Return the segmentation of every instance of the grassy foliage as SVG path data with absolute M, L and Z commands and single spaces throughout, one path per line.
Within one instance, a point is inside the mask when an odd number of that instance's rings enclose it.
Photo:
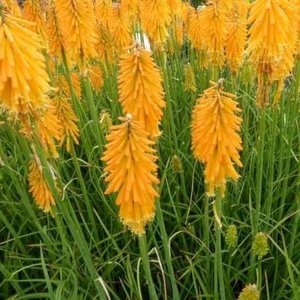
M 222 201 L 222 229 L 215 225 L 214 204 L 221 205 L 205 196 L 202 165 L 192 158 L 190 131 L 191 111 L 197 97 L 207 86 L 211 75 L 210 71 L 200 69 L 192 53 L 175 51 L 174 55 L 155 57 L 163 73 L 167 105 L 162 125 L 162 135 L 158 141 L 161 198 L 157 203 L 156 218 L 148 228 L 144 238 L 139 239 L 124 229 L 118 218 L 118 213 L 112 196 L 104 196 L 103 167 L 99 161 L 104 145 L 104 134 L 101 130 L 98 115 L 104 108 L 111 114 L 114 124 L 121 113 L 117 92 L 117 66 L 106 70 L 104 88 L 100 91 L 92 91 L 88 80 L 81 77 L 83 97 L 81 103 L 73 93 L 75 110 L 80 118 L 80 145 L 72 145 L 71 154 L 61 151 L 59 159 L 52 162 L 61 190 L 62 198 L 55 186 L 47 163 L 42 151 L 38 150 L 57 204 L 52 216 L 38 210 L 28 192 L 26 167 L 30 157 L 29 144 L 10 122 L 1 126 L 0 153 L 0 258 L 0 299 L 103 299 L 107 298 L 116 299 L 235 299 L 246 284 L 255 282 L 261 291 L 263 299 L 300 299 L 300 248 L 299 145 L 299 91 L 300 69 L 299 63 L 285 87 L 279 108 L 256 109 L 254 73 L 247 84 L 239 77 L 234 79 L 226 69 L 218 76 L 225 78 L 226 89 L 238 96 L 243 118 L 242 133 L 243 144 L 241 177 L 237 183 L 228 183 L 225 197 Z M 260 259 L 252 252 L 252 244 L 257 232 L 264 232 L 268 239 L 269 252 Z M 184 64 L 191 63 L 196 75 L 197 92 L 191 94 L 184 91 Z M 225 242 L 225 233 L 230 224 L 236 225 L 238 237 L 236 246 L 230 249 Z M 181 159 L 182 169 L 179 173 L 173 168 L 172 159 L 175 155 Z M 67 78 L 69 73 L 65 67 L 61 66 Z M 150 295 L 147 289 L 147 281 L 150 286 Z

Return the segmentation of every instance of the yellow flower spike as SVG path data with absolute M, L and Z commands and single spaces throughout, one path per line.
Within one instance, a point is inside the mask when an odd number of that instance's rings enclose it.
M 57 114 L 57 110 L 54 104 L 49 101 L 47 107 L 38 117 L 35 121 L 36 134 L 43 148 L 49 156 L 53 156 L 56 159 L 59 155 L 57 151 L 56 143 L 61 141 L 62 137 L 62 125 L 59 119 Z
M 204 45 L 204 36 L 205 34 L 202 29 L 204 28 L 203 23 L 205 21 L 204 16 L 204 6 L 201 6 L 197 8 L 199 9 L 193 9 L 191 13 L 189 15 L 189 19 L 188 23 L 189 23 L 187 35 L 191 42 L 194 49 L 201 50 L 199 51 L 204 50 L 205 46 Z
M 116 47 L 114 43 L 114 17 L 113 4 L 111 0 L 95 0 L 95 12 L 97 20 L 96 31 L 97 36 L 97 40 L 96 47 L 99 59 L 108 63 L 113 63 L 117 58 L 117 51 Z
M 24 135 L 24 136 L 28 141 L 32 141 L 33 139 L 34 129 L 32 125 L 32 115 L 31 111 L 29 114 L 28 112 L 24 114 L 20 113 L 19 113 L 17 117 L 19 122 L 21 126 L 20 127 L 19 132 Z
M 248 52 L 252 61 L 257 64 L 264 64 L 260 68 L 264 71 L 268 72 L 268 76 L 272 77 L 275 70 L 274 70 L 277 65 L 276 60 L 281 57 L 285 48 L 290 44 L 290 42 L 295 40 L 294 35 L 295 30 L 290 30 L 291 23 L 294 19 L 294 13 L 291 1 L 283 0 L 271 0 L 265 1 L 261 0 L 257 0 L 252 3 L 248 22 L 251 26 L 249 33 L 249 43 Z
M 169 26 L 172 28 L 168 31 L 172 32 L 167 40 L 167 44 L 168 52 L 172 54 L 174 54 L 174 41 L 180 49 L 183 44 L 184 35 L 183 30 L 183 8 L 181 0 L 167 0 L 170 8 L 171 21 L 171 25 Z
M 131 32 L 131 28 L 130 24 L 129 15 L 123 12 L 119 4 L 115 4 L 114 7 L 113 12 L 114 12 L 112 29 L 113 35 L 113 42 L 118 52 L 121 53 L 127 48 L 133 44 L 133 36 Z
M 9 111 L 18 113 L 20 112 L 25 113 L 29 108 L 36 109 L 42 106 L 45 102 L 44 94 L 48 92 L 50 88 L 48 81 L 49 79 L 46 70 L 45 59 L 42 53 L 42 44 L 40 39 L 37 34 L 29 29 L 32 25 L 32 23 L 21 18 L 15 17 L 3 10 L 2 15 L 0 15 L 0 104 Z
M 228 13 L 234 6 L 234 2 L 237 0 L 219 0 L 219 1 L 224 8 Z
M 112 118 L 110 114 L 110 112 L 105 109 L 104 109 L 100 112 L 99 119 L 100 127 L 103 134 L 105 135 L 109 133 L 112 126 Z
M 191 8 L 190 10 L 188 22 L 187 35 L 188 38 L 191 42 L 192 47 L 196 50 L 197 59 L 199 63 L 199 67 L 202 69 L 207 68 L 209 64 L 206 46 L 204 43 L 204 37 L 206 33 L 206 32 L 203 31 L 204 27 L 204 22 L 206 22 L 205 17 L 204 11 L 206 6 L 202 5 L 204 6 L 198 6 L 198 8 L 197 9 Z
M 30 161 L 28 169 L 28 175 L 29 191 L 32 195 L 35 201 L 39 208 L 43 210 L 45 212 L 51 212 L 51 207 L 55 205 L 55 200 L 47 183 L 44 177 L 42 167 L 38 159 L 34 157 L 34 159 Z
M 113 4 L 111 0 L 96 0 L 95 3 L 95 11 L 97 19 L 97 23 L 106 29 L 110 32 L 112 23 L 113 21 Z
M 249 37 L 247 53 L 252 63 L 256 65 L 258 75 L 259 79 L 258 84 L 257 105 L 263 107 L 267 105 L 269 101 L 269 92 L 264 90 L 270 89 L 273 82 L 282 80 L 290 73 L 293 67 L 296 52 L 297 36 L 297 30 L 291 30 L 291 28 L 296 28 L 297 24 L 298 16 L 292 1 L 284 0 L 257 0 L 251 4 L 248 22 L 251 26 L 249 30 Z
M 226 40 L 226 54 L 227 62 L 232 72 L 236 74 L 243 62 L 247 38 L 247 18 L 249 6 L 248 2 L 245 0 L 233 0 L 233 6 L 230 8 L 228 22 L 228 34 Z
M 236 248 L 238 244 L 238 231 L 236 225 L 232 224 L 227 227 L 225 235 L 225 242 L 229 250 L 230 249 L 236 249 Z
M 181 3 L 182 19 L 184 24 L 185 30 L 185 32 L 188 32 L 189 27 L 189 23 L 191 15 L 192 14 L 193 14 L 195 10 L 193 6 L 188 2 L 183 2 Z
M 149 139 L 149 134 L 144 129 L 143 124 L 133 119 L 131 121 L 131 115 L 128 114 L 126 118 L 118 118 L 123 122 L 119 125 L 112 126 L 111 131 L 106 137 L 107 143 L 102 159 L 106 164 L 104 171 L 107 175 L 105 180 L 109 184 L 104 194 L 118 193 L 116 200 L 116 204 L 120 207 L 119 214 L 121 220 L 134 234 L 139 235 L 144 233 L 146 224 L 150 222 L 154 218 L 155 210 L 155 198 L 159 196 L 156 187 L 160 182 L 156 175 L 158 168 L 156 162 L 157 159 L 156 152 L 153 148 L 154 142 Z
M 158 45 L 158 47 L 165 42 L 168 36 L 168 27 L 171 22 L 171 12 L 167 0 L 145 0 L 140 2 L 140 15 L 141 23 L 143 31 L 147 34 L 151 42 Z
M 175 38 L 176 42 L 179 47 L 182 47 L 184 40 L 184 25 L 182 21 L 183 20 L 177 20 L 177 19 L 174 21 L 175 25 L 174 23 Z
M 95 48 L 97 40 L 96 29 L 96 19 L 93 2 L 89 0 L 54 0 L 57 17 L 63 36 L 65 43 L 65 49 L 67 54 L 72 62 L 77 64 L 79 63 L 84 65 L 87 59 L 95 58 L 97 55 Z
M 64 75 L 59 73 L 55 79 L 55 88 L 58 88 L 59 92 L 66 97 L 69 98 L 71 97 L 71 92 L 70 87 Z M 71 79 L 73 87 L 78 98 L 80 99 L 82 95 L 81 88 L 80 78 L 77 72 L 72 71 L 71 74 Z
M 99 24 L 97 24 L 97 42 L 96 47 L 98 54 L 100 60 L 109 63 L 114 63 L 117 57 L 117 53 L 116 48 L 114 43 L 114 39 L 106 27 L 106 26 Z
M 184 68 L 184 90 L 187 91 L 192 92 L 192 93 L 196 91 L 197 90 L 195 78 L 194 72 L 192 66 L 188 63 Z
M 167 0 L 168 4 L 169 5 L 172 17 L 178 16 L 181 17 L 182 15 L 182 11 L 181 0 Z
M 132 113 L 133 119 L 142 123 L 147 131 L 153 136 L 160 136 L 159 125 L 163 115 L 163 109 L 165 106 L 165 102 L 163 98 L 164 94 L 162 84 L 162 79 L 160 75 L 160 72 L 153 59 L 151 53 L 139 47 L 135 47 L 133 51 L 122 56 L 120 62 L 120 70 L 118 78 L 118 85 L 120 100 L 124 113 Z
M 71 71 L 71 76 L 72 84 L 76 93 L 77 97 L 80 98 L 82 97 L 81 85 L 80 78 L 79 74 L 77 72 L 73 71 L 72 73 Z M 68 84 L 68 88 L 69 90 L 69 86 Z
M 239 296 L 238 300 L 259 300 L 260 298 L 260 292 L 258 288 L 255 284 L 249 284 L 244 287 Z
M 38 34 L 40 34 L 39 35 L 43 42 L 43 46 L 48 49 L 48 43 L 46 27 L 46 16 L 39 0 L 26 0 L 24 4 L 23 15 L 25 19 L 32 22 L 32 26 L 29 28 L 32 30 Z
M 122 13 L 126 14 L 129 17 L 131 25 L 133 25 L 136 23 L 138 14 L 138 4 L 139 0 L 121 0 L 121 7 Z
M 220 188 L 221 195 L 224 195 L 227 177 L 236 180 L 239 176 L 234 167 L 234 163 L 241 167 L 243 166 L 240 160 L 239 151 L 242 150 L 242 142 L 239 135 L 242 119 L 235 114 L 241 111 L 239 110 L 235 95 L 228 93 L 223 90 L 223 79 L 216 83 L 211 81 L 211 87 L 205 90 L 198 100 L 193 110 L 192 125 L 192 147 L 193 153 L 196 159 L 203 162 L 205 166 L 204 176 L 207 187 L 207 192 L 209 196 L 214 196 L 216 188 Z
M 252 251 L 254 255 L 258 257 L 259 261 L 260 260 L 265 256 L 268 254 L 269 250 L 268 240 L 268 236 L 267 234 L 263 232 L 260 232 L 256 234 L 254 240 L 252 244 Z
M 227 13 L 226 6 L 224 2 L 220 0 L 210 0 L 207 5 L 203 9 L 203 22 L 202 27 L 204 34 L 203 38 L 203 42 L 208 54 L 210 63 L 214 66 L 221 67 L 223 66 L 225 58 L 224 52 L 226 40 L 227 32 Z
M 22 13 L 20 8 L 16 0 L 4 0 L 3 3 L 5 7 L 6 7 L 10 14 L 16 17 L 22 17 Z
M 256 77 L 255 66 L 252 66 L 254 65 L 250 63 L 248 58 L 245 58 L 243 64 L 240 69 L 240 77 L 241 83 L 245 85 L 249 85 L 253 83 L 253 81 Z
M 62 147 L 65 143 L 66 147 L 66 149 L 69 153 L 71 149 L 70 143 L 72 140 L 75 144 L 79 144 L 78 138 L 79 136 L 79 130 L 77 124 L 78 120 L 79 120 L 74 111 L 71 103 L 69 99 L 68 98 L 60 97 L 56 97 L 54 100 L 54 106 L 56 110 L 56 115 L 61 124 L 61 135 L 60 142 L 59 146 Z
M 197 51 L 196 54 L 197 59 L 198 63 L 199 66 L 201 70 L 206 69 L 210 66 L 209 62 L 209 58 L 207 54 L 207 51 L 203 50 L 199 51 Z
M 55 57 L 50 57 L 48 61 L 48 72 L 50 72 L 50 76 L 53 76 L 57 74 L 59 66 L 59 60 Z
M 47 30 L 49 45 L 49 50 L 51 55 L 58 58 L 60 62 L 62 58 L 62 52 L 65 48 L 64 44 L 65 44 L 63 35 L 60 27 L 58 21 L 55 9 L 55 7 L 52 1 L 49 4 L 48 8 L 47 19 Z
M 174 44 L 174 38 L 169 37 L 166 42 L 165 51 L 167 54 L 171 56 L 174 55 L 175 51 Z M 156 48 L 157 53 L 160 52 L 162 52 L 163 49 L 158 49 Z
M 172 155 L 174 156 L 172 157 L 170 163 L 172 167 L 172 169 L 174 172 L 175 173 L 179 173 L 183 172 L 183 167 L 181 159 L 176 155 Z
M 103 77 L 103 73 L 101 68 L 99 67 L 101 66 L 90 66 L 89 71 L 89 76 L 92 87 L 95 91 L 99 91 L 103 86 L 104 82 Z

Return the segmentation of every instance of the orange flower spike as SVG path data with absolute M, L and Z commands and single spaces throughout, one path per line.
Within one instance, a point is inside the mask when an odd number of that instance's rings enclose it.
M 167 0 L 168 4 L 170 8 L 172 17 L 178 16 L 179 17 L 183 16 L 182 15 L 182 11 L 181 0 Z
M 102 159 L 106 164 L 104 171 L 107 175 L 105 180 L 108 184 L 105 194 L 118 192 L 116 203 L 120 208 L 119 215 L 122 222 L 135 234 L 140 235 L 144 233 L 146 224 L 150 222 L 154 218 L 155 210 L 155 198 L 159 196 L 155 186 L 159 185 L 159 180 L 156 175 L 158 168 L 156 162 L 157 159 L 156 152 L 153 148 L 154 142 L 149 139 L 149 134 L 144 129 L 143 124 L 137 121 L 131 120 L 131 116 L 129 115 L 125 118 L 118 118 L 123 122 L 120 125 L 112 126 L 111 131 L 106 137 L 108 142 Z
M 0 105 L 13 112 L 20 112 L 25 113 L 29 107 L 36 109 L 42 106 L 45 102 L 44 94 L 48 92 L 50 88 L 48 81 L 49 79 L 46 70 L 45 59 L 42 53 L 42 45 L 40 39 L 36 33 L 28 29 L 33 24 L 21 18 L 14 17 L 4 10 L 0 16 Z
M 249 43 L 248 52 L 252 61 L 257 64 L 263 64 L 262 69 L 270 74 L 267 74 L 272 77 L 275 71 L 276 74 L 276 66 L 280 67 L 277 62 L 282 56 L 284 49 L 289 47 L 290 43 L 295 41 L 295 31 L 290 29 L 295 19 L 294 9 L 291 2 L 286 0 L 267 0 L 269 1 L 256 0 L 251 6 L 248 22 L 251 26 L 249 32 Z M 290 65 L 293 65 L 293 62 L 289 62 Z
M 5 7 L 9 12 L 12 15 L 18 17 L 22 17 L 22 13 L 20 8 L 16 0 L 4 0 L 4 3 L 3 3 Z
M 97 25 L 97 42 L 96 47 L 98 54 L 100 60 L 103 61 L 110 63 L 115 63 L 117 57 L 117 53 L 116 48 L 114 42 L 114 38 L 105 26 L 98 24 Z
M 61 61 L 62 54 L 62 50 L 65 49 L 64 42 L 63 34 L 59 25 L 58 20 L 56 14 L 55 7 L 52 1 L 51 0 L 48 7 L 47 30 L 49 45 L 49 50 L 51 55 L 60 59 Z
M 65 43 L 65 48 L 67 56 L 69 56 L 70 60 L 75 63 L 85 63 L 86 60 L 96 57 L 97 55 L 95 48 L 97 40 L 96 29 L 96 19 L 93 2 L 89 0 L 54 0 L 57 17 L 63 36 Z
M 28 141 L 32 141 L 34 132 L 33 133 L 34 128 L 33 128 L 31 120 L 32 118 L 31 114 L 27 112 L 27 113 L 24 114 L 20 113 L 18 115 L 18 120 L 21 126 L 20 127 L 19 132 L 24 135 L 24 136 Z
M 114 20 L 112 29 L 113 33 L 113 38 L 114 44 L 117 50 L 121 53 L 132 44 L 133 44 L 133 36 L 131 33 L 131 28 L 130 24 L 129 15 L 124 13 L 121 9 L 120 5 L 116 3 L 116 5 L 114 5 Z
M 233 8 L 234 4 L 234 2 L 237 0 L 217 0 L 221 2 L 219 3 L 225 8 L 223 9 L 227 10 L 227 12 Z
M 184 89 L 185 91 L 194 93 L 197 89 L 196 84 L 194 72 L 192 66 L 188 63 L 184 68 L 184 79 L 185 77 L 184 84 Z
M 106 29 L 107 29 L 110 33 L 113 20 L 113 4 L 111 0 L 96 0 L 95 5 L 95 11 L 97 19 L 97 23 Z
M 46 16 L 43 11 L 43 9 L 41 6 L 41 2 L 37 0 L 26 0 L 24 4 L 23 15 L 25 19 L 32 22 L 32 26 L 29 28 L 38 34 L 41 38 L 43 42 L 43 46 L 47 49 L 48 38 L 47 40 L 46 20 Z
M 51 212 L 51 207 L 55 205 L 55 200 L 47 183 L 44 177 L 42 167 L 39 162 L 35 159 L 34 159 L 29 163 L 28 174 L 29 192 L 31 193 L 35 201 L 39 208 L 43 210 L 45 212 Z
M 62 74 L 58 74 L 57 78 L 56 76 L 55 86 L 59 91 L 62 94 L 66 97 L 71 97 L 71 92 L 70 87 L 64 75 Z M 74 90 L 78 98 L 80 99 L 82 95 L 81 88 L 80 78 L 77 72 L 72 71 L 71 74 L 71 79 Z
M 95 91 L 99 91 L 103 86 L 104 82 L 103 75 L 103 73 L 100 67 L 101 66 L 90 66 L 89 71 L 89 76 L 92 87 Z
M 81 98 L 82 96 L 81 86 L 80 77 L 78 73 L 73 71 L 72 73 L 71 71 L 71 78 L 72 84 L 78 98 Z M 69 90 L 70 90 L 70 88 L 67 82 L 68 81 L 65 81 Z M 70 93 L 71 95 L 71 92 Z
M 182 21 L 180 20 L 176 20 L 175 23 L 174 28 L 175 26 L 175 38 L 177 43 L 179 47 L 182 47 L 184 40 L 184 25 Z
M 281 81 L 290 73 L 293 67 L 296 51 L 297 35 L 297 31 L 290 29 L 296 27 L 298 16 L 292 1 L 284 0 L 271 0 L 265 1 L 261 0 L 257 0 L 251 4 L 248 22 L 250 24 L 248 46 L 247 53 L 250 57 L 250 61 L 257 66 L 258 80 L 257 105 L 263 107 L 267 105 L 269 101 L 269 92 L 274 81 Z
M 52 103 L 48 103 L 48 106 L 44 112 L 40 115 L 35 124 L 37 136 L 42 146 L 48 155 L 57 158 L 59 155 L 56 146 L 56 142 L 60 142 L 62 138 L 62 125 L 57 115 L 57 111 L 55 105 Z
M 182 20 L 178 18 L 174 18 L 172 21 L 172 23 L 170 29 L 170 34 L 167 40 L 167 47 L 168 51 L 171 55 L 174 54 L 174 46 L 176 45 L 179 50 L 182 46 L 184 41 L 184 25 Z M 156 48 L 157 50 L 159 49 L 157 48 Z
M 203 10 L 203 23 L 202 25 L 204 34 L 203 41 L 208 53 L 210 63 L 214 66 L 222 67 L 224 63 L 225 57 L 224 52 L 226 40 L 227 32 L 227 13 L 226 6 L 224 2 L 220 0 L 210 0 Z
M 192 14 L 193 14 L 195 10 L 193 6 L 188 2 L 182 2 L 181 4 L 182 18 L 184 25 L 186 33 L 187 32 L 189 27 L 189 23 L 191 15 Z
M 100 60 L 110 63 L 114 63 L 117 57 L 117 50 L 114 43 L 115 38 L 114 37 L 114 18 L 113 5 L 111 0 L 97 0 L 95 3 L 95 9 L 97 20 L 97 31 L 96 29 L 97 37 L 97 42 L 96 47 L 98 55 Z
M 199 9 L 193 9 L 191 13 L 189 15 L 189 19 L 188 23 L 189 25 L 187 34 L 192 44 L 193 48 L 197 49 L 198 50 L 203 50 L 204 48 L 204 34 L 205 34 L 202 29 L 203 29 L 204 16 L 203 11 L 204 13 L 204 6 L 201 6 L 197 8 Z
M 78 138 L 79 136 L 79 130 L 77 124 L 78 120 L 79 121 L 68 98 L 58 97 L 54 100 L 54 104 L 56 111 L 56 115 L 61 125 L 61 135 L 60 142 L 59 146 L 61 147 L 64 143 L 66 145 L 66 149 L 69 153 L 71 150 L 71 142 L 72 140 L 75 144 L 79 144 Z
M 171 11 L 169 6 L 166 0 L 145 0 L 140 2 L 140 16 L 142 28 L 148 36 L 151 41 L 156 44 L 160 45 L 165 42 L 168 36 L 168 27 L 171 22 Z
M 169 8 L 170 6 L 171 16 L 171 23 L 169 31 L 172 34 L 169 34 L 169 38 L 167 40 L 167 46 L 169 53 L 174 53 L 174 43 L 176 43 L 177 47 L 181 48 L 183 44 L 184 38 L 184 24 L 183 20 L 184 16 L 184 11 L 182 3 L 180 0 L 168 0 Z
M 138 12 L 138 4 L 139 0 L 121 0 L 121 7 L 122 13 L 128 15 L 128 16 L 130 20 L 132 26 L 137 20 Z
M 203 162 L 205 166 L 204 176 L 207 187 L 207 192 L 209 196 L 214 196 L 216 188 L 220 188 L 222 194 L 224 194 L 227 177 L 236 180 L 239 176 L 234 167 L 234 163 L 241 167 L 243 166 L 240 160 L 239 151 L 242 150 L 242 142 L 239 133 L 242 119 L 236 115 L 240 110 L 233 94 L 224 92 L 222 85 L 223 79 L 217 83 L 211 81 L 212 86 L 203 92 L 196 105 L 193 111 L 192 126 L 192 148 L 195 158 Z
M 143 49 L 136 47 L 132 52 L 124 54 L 121 58 L 120 63 L 120 69 L 118 81 L 120 101 L 124 112 L 132 114 L 134 120 L 139 121 L 144 125 L 146 130 L 153 136 L 160 136 L 159 125 L 163 115 L 163 109 L 165 106 L 165 102 L 163 98 L 164 94 L 162 84 L 162 79 L 158 68 L 149 52 Z
M 226 54 L 227 62 L 233 73 L 237 73 L 243 61 L 247 38 L 247 18 L 249 6 L 248 2 L 245 0 L 233 0 L 233 6 L 230 8 L 228 22 L 228 34 L 226 40 Z

